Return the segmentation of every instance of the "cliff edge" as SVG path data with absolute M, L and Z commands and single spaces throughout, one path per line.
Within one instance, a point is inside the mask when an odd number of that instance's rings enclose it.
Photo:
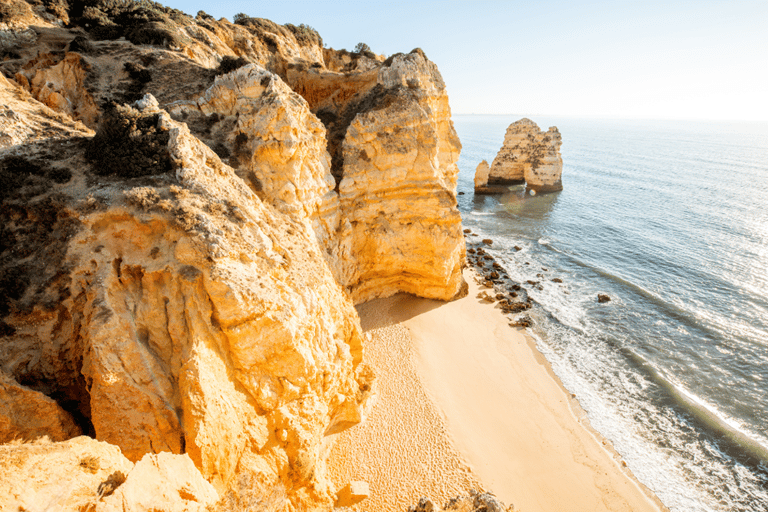
M 152 2 L 8 0 L 0 9 L 0 180 L 2 187 L 0 266 L 0 422 L 3 461 L 20 461 L 30 479 L 36 461 L 61 452 L 62 469 L 78 467 L 78 484 L 61 489 L 53 466 L 35 477 L 35 487 L 17 485 L 14 470 L 0 471 L 1 507 L 37 506 L 66 492 L 72 507 L 99 510 L 128 510 L 142 506 L 140 488 L 151 481 L 177 500 L 158 509 L 234 508 L 268 497 L 277 509 L 326 510 L 338 497 L 325 476 L 325 455 L 336 434 L 364 420 L 375 393 L 375 379 L 364 361 L 364 341 L 354 304 L 403 291 L 447 301 L 467 289 L 460 273 L 466 254 L 455 196 L 460 144 L 452 124 L 445 86 L 435 65 L 420 50 L 385 58 L 326 49 L 314 29 L 245 17 L 234 24 L 201 13 L 195 18 Z

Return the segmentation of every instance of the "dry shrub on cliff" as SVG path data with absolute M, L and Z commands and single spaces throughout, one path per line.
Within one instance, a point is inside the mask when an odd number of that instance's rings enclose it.
M 131 107 L 111 104 L 107 110 L 96 134 L 88 143 L 85 155 L 93 164 L 94 172 L 99 175 L 116 175 L 123 178 L 131 178 L 168 173 L 175 170 L 168 149 L 169 133 L 158 127 L 160 114 L 143 114 Z
M 82 458 L 79 462 L 79 466 L 85 470 L 91 473 L 96 473 L 100 468 L 100 463 L 98 457 L 91 455 L 89 455 Z
M 123 472 L 118 470 L 109 475 L 107 479 L 99 485 L 98 490 L 99 497 L 104 497 L 109 496 L 114 493 L 115 490 L 126 481 L 126 476 Z
M 180 11 L 166 7 L 150 0 L 69 0 L 66 10 L 73 23 L 87 29 L 96 40 L 109 40 L 123 37 L 135 44 L 145 44 L 167 46 L 179 46 L 182 41 L 174 24 L 192 24 L 192 19 Z
M 294 34 L 298 43 L 303 46 L 309 46 L 316 45 L 322 47 L 323 45 L 323 41 L 318 31 L 309 25 L 301 24 L 297 26 L 290 24 L 283 25 Z
M 215 75 L 219 75 L 228 73 L 237 69 L 249 63 L 246 59 L 242 57 L 224 56 L 221 61 L 218 67 L 215 71 Z

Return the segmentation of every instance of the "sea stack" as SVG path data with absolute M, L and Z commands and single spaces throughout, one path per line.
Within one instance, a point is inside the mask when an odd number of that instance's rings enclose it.
M 535 193 L 555 192 L 562 190 L 562 158 L 559 151 L 563 141 L 557 127 L 551 127 L 545 132 L 539 129 L 538 125 L 529 119 L 524 118 L 511 124 L 507 129 L 504 142 L 491 166 L 487 186 L 492 187 L 526 184 L 526 189 Z
M 483 194 L 492 193 L 488 186 L 488 184 L 490 169 L 488 162 L 486 160 L 482 160 L 478 165 L 476 169 L 474 181 L 474 189 L 476 194 Z

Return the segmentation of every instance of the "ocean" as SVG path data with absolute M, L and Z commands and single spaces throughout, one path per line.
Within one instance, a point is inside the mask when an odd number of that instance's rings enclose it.
M 529 330 L 565 387 L 577 396 L 593 428 L 609 439 L 637 478 L 675 512 L 730 511 L 768 511 L 768 123 L 619 120 L 531 117 L 543 129 L 557 125 L 563 137 L 563 192 L 526 197 L 519 187 L 502 196 L 473 196 L 473 174 L 480 160 L 491 162 L 502 144 L 507 126 L 519 116 L 454 116 L 454 124 L 464 147 L 459 160 L 459 206 L 465 227 L 495 242 L 488 250 L 516 281 L 539 280 L 541 289 L 524 284 L 535 305 L 528 313 L 535 323 Z M 609 294 L 611 302 L 597 303 L 597 293 Z

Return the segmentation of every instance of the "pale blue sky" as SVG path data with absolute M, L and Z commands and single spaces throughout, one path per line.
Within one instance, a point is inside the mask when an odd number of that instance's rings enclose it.
M 521 1 L 347 1 L 230 1 L 214 3 L 197 0 L 164 0 L 160 2 L 194 15 L 201 9 L 218 18 L 231 18 L 239 12 L 281 23 L 308 24 L 317 29 L 329 47 L 350 49 L 363 40 L 377 53 L 388 55 L 421 47 L 438 66 L 446 82 L 454 114 L 472 113 L 677 119 L 727 119 L 768 121 L 768 1 L 615 1 L 609 2 Z

